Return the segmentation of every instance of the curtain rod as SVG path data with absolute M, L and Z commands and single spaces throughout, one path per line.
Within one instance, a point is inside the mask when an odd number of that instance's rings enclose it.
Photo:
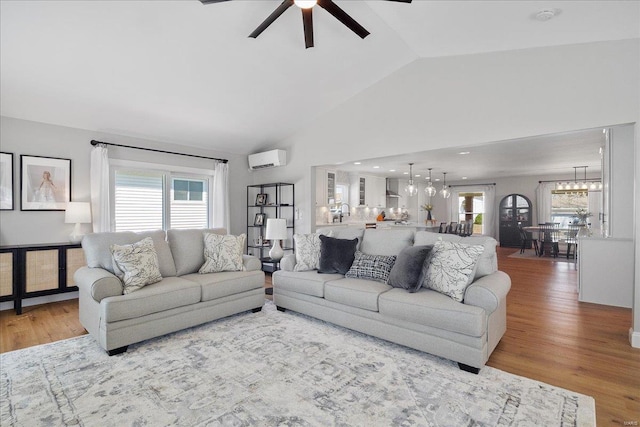
M 542 180 L 537 182 L 542 183 L 548 183 L 567 182 L 573 182 L 575 181 L 570 181 L 570 179 L 560 179 L 556 180 Z M 575 182 L 592 182 L 590 181 L 598 182 L 602 180 L 599 178 L 590 178 L 588 179 L 579 179 Z
M 455 185 L 451 185 L 448 187 L 463 187 L 476 186 L 493 185 L 494 185 L 495 187 L 496 183 L 479 183 L 477 184 L 471 184 Z
M 215 158 L 211 157 L 183 153 L 167 151 L 155 149 L 139 147 L 132 146 L 112 143 L 108 143 L 94 140 L 90 140 L 90 144 L 94 146 L 101 144 L 112 146 L 128 148 L 140 150 L 149 151 L 167 154 L 177 155 L 213 160 L 223 163 L 228 163 L 228 159 Z

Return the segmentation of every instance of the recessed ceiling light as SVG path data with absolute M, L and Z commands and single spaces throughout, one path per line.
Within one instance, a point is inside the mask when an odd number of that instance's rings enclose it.
M 361 162 L 354 162 L 354 165 L 361 165 Z
M 374 169 L 378 169 L 381 167 L 379 166 L 373 166 Z
M 470 151 L 462 151 L 457 154 L 464 155 L 470 154 Z
M 390 169 L 389 172 L 394 172 L 397 170 L 393 169 Z
M 547 21 L 551 19 L 559 13 L 561 11 L 558 9 L 544 9 L 535 14 L 535 19 L 542 22 Z
M 419 174 L 417 174 L 413 176 L 417 177 L 421 177 L 421 175 Z
M 467 178 L 468 177 L 464 176 L 463 175 L 462 180 L 466 180 Z
M 434 181 L 440 181 L 440 178 L 435 178 Z
M 407 175 L 409 174 L 409 172 L 405 172 L 402 174 Z

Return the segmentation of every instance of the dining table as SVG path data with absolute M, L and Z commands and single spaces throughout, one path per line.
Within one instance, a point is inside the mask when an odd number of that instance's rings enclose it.
M 576 249 L 574 256 L 574 260 L 577 260 L 577 243 L 576 236 L 570 236 L 569 234 L 576 231 L 574 228 L 563 227 L 565 228 L 558 228 L 556 229 L 562 237 L 558 241 L 558 243 L 570 243 L 575 245 Z M 543 227 L 539 225 L 537 226 L 529 226 L 521 227 L 524 231 L 532 233 L 539 233 Z M 539 256 L 544 256 L 544 245 L 541 245 L 540 250 Z M 573 241 L 569 240 L 572 239 Z

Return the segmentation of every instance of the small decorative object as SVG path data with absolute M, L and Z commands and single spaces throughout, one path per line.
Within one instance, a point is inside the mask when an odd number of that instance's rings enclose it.
M 426 204 L 422 206 L 422 209 L 427 212 L 427 220 L 430 221 L 432 220 L 432 216 L 431 211 L 433 210 L 433 206 L 430 204 Z
M 73 232 L 70 234 L 69 239 L 71 243 L 80 243 L 84 235 L 81 230 L 81 223 L 91 223 L 91 211 L 89 202 L 68 202 L 65 214 L 65 223 L 73 223 L 75 224 Z
M 263 226 L 266 214 L 262 213 L 258 213 L 255 215 L 254 222 L 254 226 Z
M 587 224 L 587 219 L 593 215 L 585 209 L 584 208 L 580 208 L 576 210 L 576 216 L 578 220 L 578 224 Z
M 265 238 L 273 241 L 273 245 L 269 253 L 270 258 L 274 261 L 280 261 L 284 255 L 284 252 L 280 245 L 280 240 L 287 239 L 287 232 L 286 219 L 278 218 L 271 218 L 267 220 Z
M 255 204 L 258 206 L 263 206 L 267 204 L 267 200 L 268 194 L 262 193 L 261 194 L 257 194 Z
M 65 210 L 67 204 L 71 199 L 71 160 L 67 159 L 21 155 L 21 210 L 25 211 L 32 210 L 50 211 L 57 210 Z
M 2 152 L 0 155 L 0 210 L 14 210 L 13 178 L 13 154 Z

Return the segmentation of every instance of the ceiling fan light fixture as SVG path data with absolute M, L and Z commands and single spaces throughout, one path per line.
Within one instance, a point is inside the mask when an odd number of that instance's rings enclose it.
M 312 8 L 317 4 L 317 0 L 294 0 L 294 4 L 298 7 L 302 9 L 308 9 Z

